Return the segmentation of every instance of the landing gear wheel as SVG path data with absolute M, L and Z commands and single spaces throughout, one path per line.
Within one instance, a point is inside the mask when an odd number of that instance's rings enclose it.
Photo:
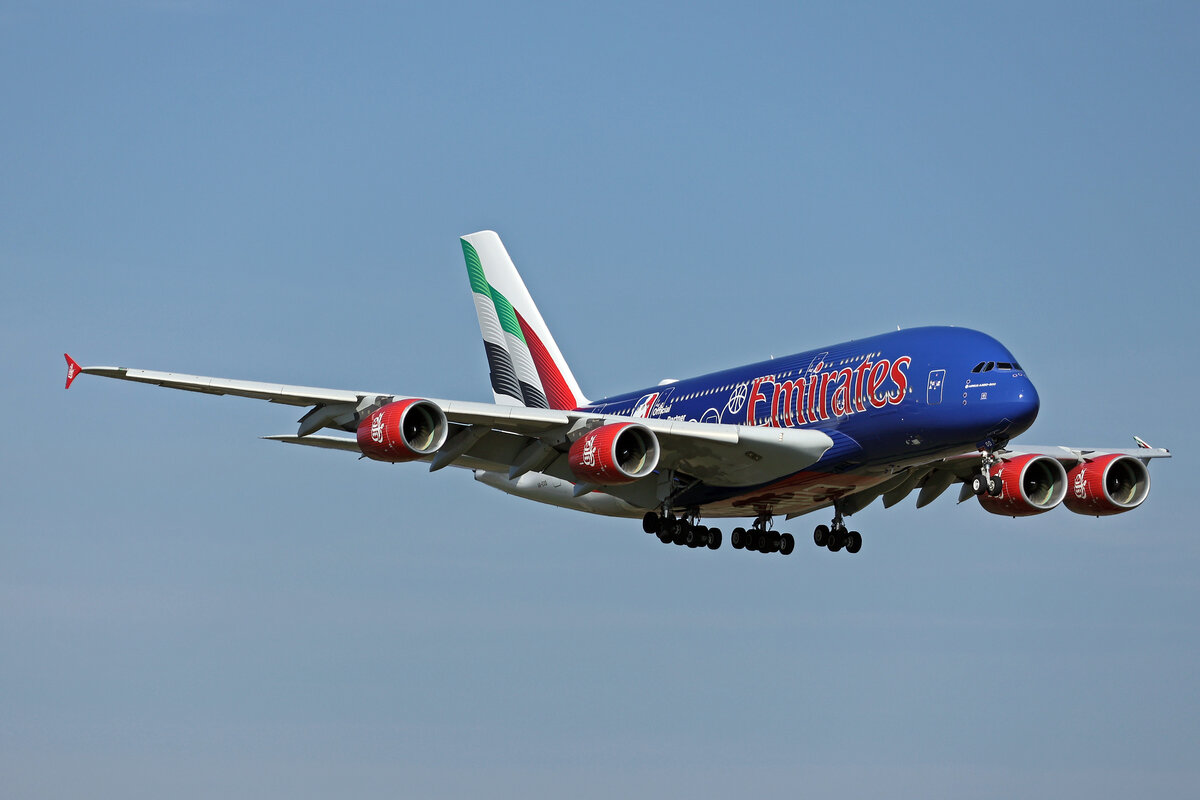
M 647 512 L 643 517 L 642 522 L 643 532 L 650 534 L 657 534 L 661 528 L 662 521 L 658 514 L 654 512 Z
M 828 538 L 827 547 L 830 552 L 837 552 L 841 550 L 845 544 L 841 536 L 835 533 Z
M 987 492 L 990 496 L 995 497 L 999 496 L 1002 492 L 1003 488 L 1003 482 L 997 477 L 993 476 L 988 479 Z
M 671 542 L 673 538 L 671 534 L 669 534 L 664 531 L 660 531 L 657 535 L 657 537 L 663 544 L 667 544 Z
M 861 550 L 862 544 L 862 538 L 858 531 L 851 531 L 847 534 L 846 541 L 846 551 L 851 554 L 857 553 Z
M 715 550 L 719 549 L 722 543 L 722 532 L 716 528 L 710 528 L 707 546 L 711 550 Z
M 789 555 L 793 552 L 795 545 L 795 539 L 791 534 L 785 533 L 779 538 L 781 539 L 779 552 L 783 555 Z
M 988 485 L 989 481 L 985 480 L 984 475 L 980 474 L 972 478 L 971 487 L 975 495 L 981 496 L 988 492 Z
M 815 545 L 819 547 L 824 547 L 828 544 L 830 535 L 830 530 L 828 526 L 822 524 L 817 526 L 814 531 L 813 537 Z
M 746 547 L 747 543 L 747 532 L 742 527 L 735 527 L 731 533 L 731 544 L 734 549 L 742 549 Z

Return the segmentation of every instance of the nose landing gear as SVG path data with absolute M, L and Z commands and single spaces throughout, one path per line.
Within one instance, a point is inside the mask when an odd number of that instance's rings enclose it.
M 1003 485 L 1000 478 L 991 474 L 992 468 L 995 464 L 1000 463 L 1001 459 L 995 455 L 992 450 L 985 450 L 982 455 L 982 461 L 979 473 L 974 476 L 971 481 L 971 488 L 976 496 L 989 495 L 995 497 L 1001 494 Z

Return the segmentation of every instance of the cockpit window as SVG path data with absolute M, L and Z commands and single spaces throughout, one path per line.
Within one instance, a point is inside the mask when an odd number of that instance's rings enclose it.
M 980 362 L 971 369 L 971 373 L 981 373 L 993 371 L 995 369 L 1007 371 L 1021 371 L 1020 365 L 1015 362 L 997 362 L 989 361 L 987 362 Z

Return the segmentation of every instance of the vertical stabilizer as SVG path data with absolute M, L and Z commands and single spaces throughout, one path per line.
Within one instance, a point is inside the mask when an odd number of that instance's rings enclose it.
M 493 392 L 497 403 L 524 405 L 530 407 L 571 409 L 588 403 L 498 235 L 490 230 L 462 236 L 461 241 L 480 327 L 489 364 Z

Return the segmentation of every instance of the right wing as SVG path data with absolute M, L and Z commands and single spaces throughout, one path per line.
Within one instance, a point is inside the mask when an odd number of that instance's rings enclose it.
M 374 412 L 392 403 L 420 399 L 439 408 L 449 426 L 443 446 L 421 458 L 434 470 L 449 466 L 507 472 L 510 479 L 534 470 L 578 482 L 568 467 L 566 454 L 573 442 L 605 424 L 633 422 L 651 431 L 660 445 L 659 465 L 713 486 L 747 486 L 765 483 L 789 475 L 816 462 L 833 444 L 829 436 L 817 430 L 757 427 L 601 415 L 583 410 L 562 410 L 406 396 L 387 393 L 298 386 L 120 367 L 80 367 L 68 354 L 68 385 L 81 373 L 215 395 L 232 395 L 311 409 L 300 419 L 297 434 L 266 437 L 275 441 L 362 453 L 356 438 L 312 434 L 324 428 L 353 432 Z M 600 491 L 609 491 L 608 487 L 593 487 Z

